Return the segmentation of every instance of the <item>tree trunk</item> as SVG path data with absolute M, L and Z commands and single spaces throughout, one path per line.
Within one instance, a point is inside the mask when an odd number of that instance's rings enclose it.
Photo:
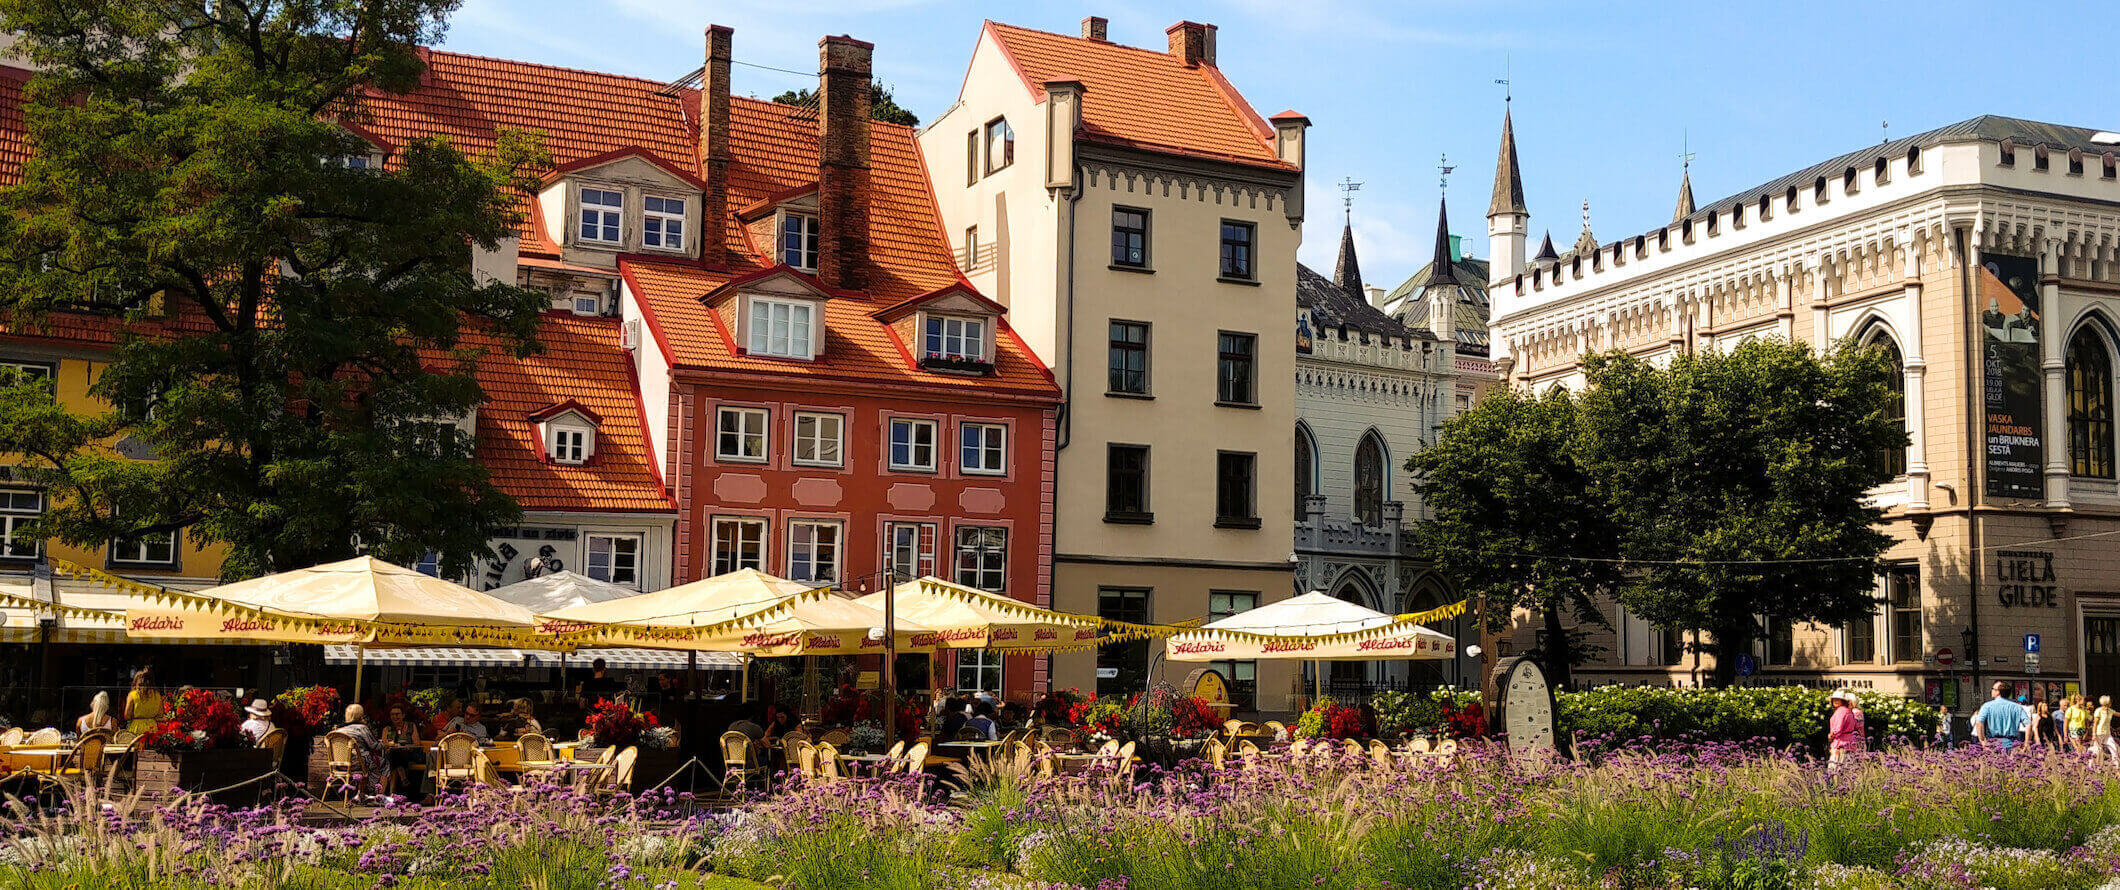
M 1546 657 L 1544 666 L 1549 686 L 1556 691 L 1572 689 L 1572 653 L 1569 640 L 1562 625 L 1559 603 L 1549 600 L 1542 604 L 1546 641 L 1542 648 Z
M 1747 652 L 1752 639 L 1750 625 L 1717 627 L 1713 632 L 1715 664 L 1709 680 L 1715 688 L 1727 688 L 1733 685 L 1737 677 L 1737 664 L 1739 657 Z

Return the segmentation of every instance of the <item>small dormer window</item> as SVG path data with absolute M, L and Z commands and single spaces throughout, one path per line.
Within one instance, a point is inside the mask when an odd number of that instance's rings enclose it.
M 684 199 L 649 195 L 644 197 L 643 246 L 673 251 L 684 249 L 685 203 Z
M 550 455 L 555 462 L 567 464 L 580 464 L 587 460 L 587 441 L 589 434 L 585 429 L 566 427 L 553 427 Z
M 755 355 L 807 359 L 814 357 L 815 304 L 807 301 L 752 297 L 748 302 L 750 316 L 747 321 L 748 335 L 748 353 Z
M 538 429 L 544 448 L 544 455 L 551 463 L 566 465 L 581 465 L 589 462 L 596 452 L 598 419 L 571 401 L 533 414 L 530 419 L 538 423 Z
M 819 221 L 817 216 L 790 212 L 784 215 L 780 245 L 782 262 L 789 266 L 806 271 L 814 271 L 817 267 L 819 248 Z
M 983 319 L 939 315 L 928 317 L 926 322 L 925 343 L 927 355 L 984 360 L 986 352 L 986 323 Z
M 620 244 L 622 239 L 623 195 L 620 191 L 591 188 L 582 188 L 580 192 L 580 217 L 579 236 L 584 241 L 605 244 Z
M 347 155 L 342 160 L 343 166 L 348 169 L 357 170 L 365 170 L 370 168 L 370 158 L 366 155 Z

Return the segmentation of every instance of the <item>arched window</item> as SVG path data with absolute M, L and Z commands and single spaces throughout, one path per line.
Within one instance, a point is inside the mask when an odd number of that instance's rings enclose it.
M 1307 498 L 1316 492 L 1315 477 L 1315 441 L 1307 428 L 1298 423 L 1295 433 L 1294 483 L 1295 509 L 1299 521 L 1307 518 L 1306 509 Z
M 1354 473 L 1354 504 L 1356 518 L 1364 525 L 1382 525 L 1385 482 L 1385 454 L 1381 441 L 1373 431 L 1364 435 L 1355 454 Z
M 1891 370 L 1890 381 L 1891 394 L 1886 406 L 1886 419 L 1897 429 L 1904 431 L 1906 426 L 1903 354 L 1888 334 L 1878 331 L 1868 339 L 1867 344 L 1884 352 Z M 1906 471 L 1906 446 L 1884 448 L 1872 456 L 1873 462 L 1883 474 L 1893 477 L 1903 476 Z
M 2078 331 L 2069 343 L 2066 360 L 2069 391 L 2068 416 L 2071 474 L 2084 477 L 2110 479 L 2115 477 L 2114 450 L 2113 374 L 2111 358 L 2101 338 L 2087 326 Z

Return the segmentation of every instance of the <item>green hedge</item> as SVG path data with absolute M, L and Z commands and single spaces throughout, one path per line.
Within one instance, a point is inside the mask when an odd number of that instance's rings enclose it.
M 1666 741 L 1692 740 L 1733 742 L 1758 740 L 1779 746 L 1805 744 L 1822 749 L 1830 707 L 1827 691 L 1798 687 L 1769 687 L 1718 689 L 1614 686 L 1557 694 L 1559 731 L 1585 741 L 1601 738 L 1622 741 L 1644 738 Z M 1867 738 L 1874 744 L 1892 737 L 1924 742 L 1933 736 L 1938 721 L 1934 708 L 1914 700 L 1877 693 L 1858 693 L 1866 719 Z

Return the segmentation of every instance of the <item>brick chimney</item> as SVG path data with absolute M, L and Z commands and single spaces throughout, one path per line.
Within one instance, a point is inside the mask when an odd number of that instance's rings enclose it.
M 831 36 L 820 41 L 819 134 L 819 175 L 820 241 L 818 276 L 827 286 L 851 290 L 866 290 L 869 274 L 869 250 L 870 124 L 873 45 L 847 36 Z
M 1092 16 L 1082 19 L 1081 36 L 1086 39 L 1104 42 L 1108 42 L 1107 32 L 1108 21 L 1105 17 Z
M 698 154 L 701 174 L 706 182 L 699 227 L 701 261 L 718 267 L 726 262 L 725 229 L 728 207 L 728 176 L 731 160 L 729 141 L 730 113 L 730 72 L 733 32 L 728 26 L 712 25 L 705 30 L 705 59 L 702 73 Z
M 1187 21 L 1182 21 L 1166 29 L 1169 54 L 1178 57 L 1189 67 L 1196 67 L 1201 65 L 1214 66 L 1216 62 L 1215 38 L 1217 26 Z

